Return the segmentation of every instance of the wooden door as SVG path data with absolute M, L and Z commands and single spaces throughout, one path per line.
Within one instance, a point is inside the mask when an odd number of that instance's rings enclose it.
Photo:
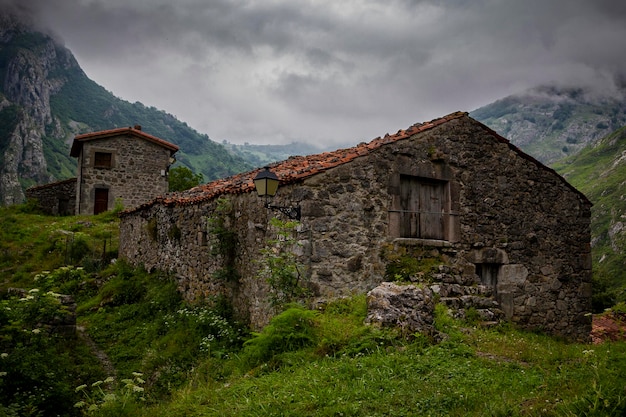
M 108 205 L 109 191 L 108 189 L 96 188 L 95 191 L 94 210 L 94 214 L 98 214 L 104 212 L 108 210 Z
M 409 176 L 402 176 L 400 184 L 400 211 L 401 219 L 400 226 L 401 228 L 400 233 L 401 237 L 412 238 L 435 239 L 444 239 L 445 182 Z
M 420 211 L 419 233 L 420 237 L 426 239 L 443 239 L 444 235 L 443 220 L 444 201 L 443 196 L 443 184 L 436 182 L 420 182 L 419 187 L 419 213 Z
M 419 182 L 416 177 L 402 176 L 400 184 L 400 214 L 401 218 L 400 225 L 400 236 L 407 238 L 419 238 Z

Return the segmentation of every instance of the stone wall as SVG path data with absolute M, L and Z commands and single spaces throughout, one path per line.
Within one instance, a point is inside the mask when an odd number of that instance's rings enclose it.
M 297 230 L 299 260 L 305 267 L 315 302 L 368 291 L 383 282 L 399 278 L 427 282 L 440 298 L 461 316 L 472 308 L 488 319 L 502 316 L 526 328 L 539 329 L 572 339 L 588 339 L 591 322 L 589 314 L 591 307 L 590 203 L 554 172 L 527 156 L 469 117 L 463 117 L 376 149 L 350 162 L 306 178 L 302 182 L 281 187 L 273 203 L 277 205 L 300 204 L 303 216 Z M 133 263 L 173 272 L 188 300 L 224 293 L 233 302 L 234 308 L 256 328 L 265 324 L 273 312 L 267 302 L 268 284 L 258 278 L 262 251 L 275 236 L 268 218 L 282 215 L 267 211 L 258 197 L 252 193 L 223 196 L 230 206 L 225 221 L 236 240 L 236 249 L 229 257 L 216 252 L 217 238 L 210 232 L 209 219 L 216 214 L 217 200 L 190 200 L 182 204 L 158 204 L 125 214 L 122 219 L 120 255 Z M 446 200 L 441 239 L 406 238 L 399 234 L 398 205 L 402 176 L 429 179 L 444 191 Z M 226 263 L 238 273 L 236 279 L 218 278 Z
M 94 210 L 95 190 L 99 188 L 108 190 L 108 209 L 112 209 L 119 198 L 125 208 L 135 207 L 167 192 L 168 188 L 167 170 L 169 166 L 170 150 L 149 141 L 123 135 L 117 137 L 113 137 L 84 142 L 81 153 L 78 159 L 78 192 L 80 196 L 76 210 L 77 214 L 93 214 Z M 96 152 L 112 153 L 112 163 L 110 168 L 99 168 L 94 165 L 94 156 Z
M 27 199 L 32 199 L 37 201 L 41 209 L 46 213 L 52 215 L 73 215 L 75 210 L 76 192 L 76 178 L 66 180 L 52 183 L 27 189 L 25 193 Z

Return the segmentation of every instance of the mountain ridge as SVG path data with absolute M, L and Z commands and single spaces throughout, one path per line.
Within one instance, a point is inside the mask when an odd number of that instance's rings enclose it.
M 588 88 L 574 87 L 539 86 L 498 100 L 470 112 L 472 117 L 482 122 L 540 161 L 548 165 L 576 153 L 589 144 L 597 141 L 611 132 L 626 125 L 626 87 L 617 79 L 615 92 L 599 94 Z

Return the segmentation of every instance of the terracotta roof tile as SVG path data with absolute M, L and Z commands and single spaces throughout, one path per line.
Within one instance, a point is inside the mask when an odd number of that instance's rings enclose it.
M 441 118 L 435 119 L 429 122 L 414 125 L 405 130 L 400 130 L 395 134 L 376 138 L 368 143 L 361 143 L 351 148 L 305 156 L 293 156 L 283 161 L 270 164 L 269 168 L 277 175 L 283 185 L 295 183 L 322 172 L 353 160 L 385 145 L 414 135 L 428 130 L 452 120 L 467 116 L 467 112 L 455 112 Z M 131 213 L 156 204 L 173 205 L 188 205 L 210 200 L 224 194 L 239 194 L 254 191 L 253 178 L 264 168 L 259 168 L 252 171 L 238 174 L 211 182 L 180 193 L 159 197 L 152 201 L 123 213 Z M 506 144 L 517 153 L 550 171 L 558 174 L 523 152 L 497 133 L 481 123 L 477 122 L 498 140 Z M 571 189 L 576 189 L 563 180 Z
M 126 134 L 145 139 L 164 147 L 170 150 L 172 154 L 179 150 L 178 146 L 152 135 L 143 132 L 140 128 L 125 127 L 123 128 L 119 128 L 84 134 L 75 136 L 71 149 L 70 154 L 73 157 L 78 157 L 83 143 L 90 140 L 99 139 Z
M 407 138 L 417 133 L 427 130 L 451 120 L 466 116 L 467 112 L 457 112 L 424 124 L 416 124 L 405 130 L 400 130 L 394 135 L 386 134 L 384 138 L 379 137 L 367 143 L 361 143 L 353 147 L 319 154 L 304 156 L 292 156 L 286 160 L 268 165 L 270 169 L 277 175 L 283 185 L 294 183 L 340 165 L 347 163 L 376 149 L 386 144 Z M 254 191 L 253 178 L 264 168 L 259 168 L 253 171 L 237 174 L 227 178 L 219 179 L 183 192 L 170 194 L 158 197 L 152 201 L 124 212 L 129 213 L 158 204 L 163 204 L 167 206 L 178 205 L 190 205 L 213 199 L 221 195 L 230 194 L 239 194 Z

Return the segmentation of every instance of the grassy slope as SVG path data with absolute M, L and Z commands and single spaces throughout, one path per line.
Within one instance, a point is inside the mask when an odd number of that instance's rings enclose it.
M 173 402 L 144 410 L 141 416 L 185 415 L 190 416 L 296 416 L 396 416 L 419 415 L 441 416 L 532 415 L 617 415 L 624 410 L 624 401 L 619 396 L 626 381 L 622 375 L 626 365 L 624 343 L 607 344 L 601 348 L 579 345 L 569 345 L 544 336 L 517 332 L 510 329 L 488 330 L 472 327 L 462 329 L 454 322 L 441 326 L 451 337 L 437 346 L 419 343 L 384 346 L 364 354 L 331 356 L 311 358 L 295 354 L 278 370 L 259 368 L 241 376 L 205 381 L 180 391 Z
M 392 332 L 364 326 L 365 300 L 362 296 L 332 304 L 323 312 L 288 311 L 292 320 L 277 321 L 272 329 L 255 336 L 242 349 L 240 340 L 244 333 L 222 319 L 228 309 L 185 306 L 168 276 L 130 269 L 119 263 L 101 270 L 93 261 L 101 255 L 103 236 L 110 232 L 116 216 L 49 218 L 14 208 L 2 210 L 3 287 L 14 286 L 28 287 L 37 286 L 74 292 L 78 302 L 78 320 L 117 369 L 117 381 L 127 378 L 123 384 L 92 387 L 85 374 L 74 382 L 87 384 L 76 396 L 85 391 L 99 408 L 93 415 L 171 416 L 342 415 L 430 415 L 434 416 L 533 415 L 621 415 L 626 409 L 623 392 L 626 382 L 626 342 L 617 342 L 596 346 L 566 343 L 547 336 L 521 332 L 507 326 L 485 329 L 470 323 L 457 323 L 438 310 L 437 326 L 448 338 L 436 345 L 420 337 L 409 343 Z M 65 264 L 66 257 L 65 240 L 56 238 L 60 230 L 72 230 L 83 235 L 89 250 L 83 252 L 83 261 L 92 259 L 91 267 L 79 274 L 80 280 L 74 283 L 53 271 L 58 280 L 32 282 L 36 272 Z M 103 404 L 101 394 L 116 394 L 115 400 Z M 109 238 L 115 248 L 115 232 Z M 98 365 L 94 356 L 91 367 Z M 142 373 L 134 378 L 132 372 Z
M 592 247 L 595 287 L 595 303 L 598 309 L 610 306 L 619 301 L 626 302 L 626 233 L 622 228 L 626 206 L 626 188 L 624 179 L 626 179 L 626 160 L 623 155 L 626 150 L 626 128 L 622 128 L 609 135 L 596 144 L 586 148 L 576 155 L 557 163 L 553 167 L 573 185 L 585 194 L 593 203 L 591 224 L 593 240 Z

